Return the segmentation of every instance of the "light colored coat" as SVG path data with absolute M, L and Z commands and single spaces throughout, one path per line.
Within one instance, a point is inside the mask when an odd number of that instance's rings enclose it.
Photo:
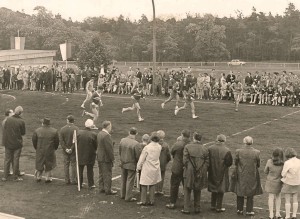
M 283 169 L 281 174 L 283 178 L 280 180 L 284 183 L 290 185 L 300 185 L 300 159 L 294 157 L 290 159 L 286 161 L 285 161 Z
M 140 180 L 140 184 L 143 185 L 154 185 L 161 181 L 161 176 L 160 163 L 159 159 L 161 151 L 162 146 L 158 143 L 152 142 L 147 145 L 144 148 L 139 159 L 137 166 L 137 171 L 141 170 Z

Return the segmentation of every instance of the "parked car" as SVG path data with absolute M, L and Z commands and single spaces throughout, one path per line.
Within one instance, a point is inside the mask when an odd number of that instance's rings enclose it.
M 241 61 L 237 59 L 234 59 L 227 63 L 228 65 L 229 66 L 242 66 L 246 64 L 246 62 Z

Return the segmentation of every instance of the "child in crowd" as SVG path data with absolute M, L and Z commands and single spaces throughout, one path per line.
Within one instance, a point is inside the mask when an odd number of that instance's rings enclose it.
M 281 192 L 286 195 L 285 196 L 285 207 L 286 215 L 285 219 L 290 219 L 291 205 L 290 199 L 292 198 L 293 202 L 292 207 L 293 208 L 292 213 L 292 219 L 296 219 L 296 216 L 298 208 L 298 194 L 300 187 L 300 160 L 295 156 L 297 156 L 297 152 L 292 148 L 287 148 L 285 152 L 286 161 L 285 161 L 281 175 L 282 175 L 282 179 L 283 185 Z
M 282 185 L 281 178 L 281 174 L 283 167 L 284 162 L 283 159 L 283 151 L 281 148 L 277 148 L 273 151 L 272 156 L 272 158 L 267 161 L 264 171 L 267 175 L 267 178 L 265 186 L 265 191 L 269 194 L 268 198 L 269 214 L 269 219 L 273 219 L 274 217 L 274 201 L 275 199 L 275 204 L 276 210 L 275 217 L 277 218 L 281 218 L 280 212 L 281 200 L 281 191 Z

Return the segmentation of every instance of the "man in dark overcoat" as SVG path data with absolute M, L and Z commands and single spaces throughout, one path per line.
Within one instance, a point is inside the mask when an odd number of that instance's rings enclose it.
M 48 183 L 52 182 L 52 175 L 51 171 L 56 167 L 56 157 L 55 152 L 58 148 L 59 144 L 59 135 L 57 129 L 50 127 L 50 119 L 48 118 L 44 118 L 42 122 L 42 127 L 39 128 L 34 131 L 32 138 L 33 147 L 36 149 L 36 171 L 35 173 L 36 181 L 39 182 L 41 181 L 43 171 L 45 171 L 46 183 Z
M 79 174 L 80 185 L 82 188 L 83 178 L 83 173 L 85 165 L 87 168 L 87 174 L 88 186 L 90 189 L 94 189 L 96 187 L 94 183 L 94 175 L 93 168 L 95 163 L 97 146 L 97 134 L 91 129 L 94 125 L 94 124 L 93 120 L 89 119 L 85 121 L 85 129 L 79 131 L 77 135 L 78 150 L 78 154 Z
M 222 208 L 222 204 L 224 195 L 224 193 L 229 191 L 229 167 L 232 165 L 233 161 L 232 155 L 229 149 L 225 144 L 226 140 L 226 136 L 222 134 L 217 136 L 217 142 L 208 148 L 209 152 L 209 157 L 210 163 L 208 171 L 208 189 L 211 193 L 211 209 L 220 212 L 224 212 L 226 208 Z

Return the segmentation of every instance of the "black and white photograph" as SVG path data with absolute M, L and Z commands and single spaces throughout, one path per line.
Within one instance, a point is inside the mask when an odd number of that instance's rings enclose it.
M 298 195 L 300 191 L 300 0 L 62 0 L 0 0 L 0 219 L 180 219 L 184 218 L 219 219 L 264 219 L 300 219 Z

